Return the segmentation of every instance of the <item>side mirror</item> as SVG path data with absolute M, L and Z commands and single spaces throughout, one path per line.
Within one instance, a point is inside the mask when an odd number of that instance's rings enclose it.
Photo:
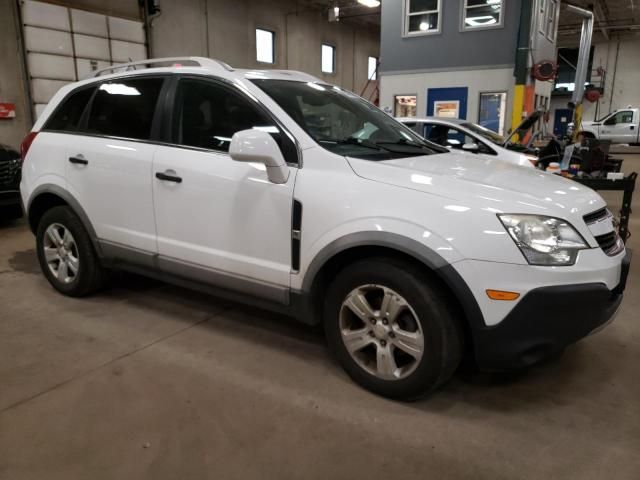
M 481 150 L 480 149 L 479 145 L 475 143 L 464 143 L 466 144 L 462 145 L 462 149 L 467 152 L 473 153 L 477 153 Z
M 289 169 L 279 148 L 276 142 L 269 133 L 260 130 L 252 129 L 237 132 L 233 135 L 229 149 L 229 154 L 233 160 L 241 162 L 258 162 L 263 163 L 266 167 L 268 179 L 273 183 L 278 184 L 282 184 L 287 182 L 289 175 Z

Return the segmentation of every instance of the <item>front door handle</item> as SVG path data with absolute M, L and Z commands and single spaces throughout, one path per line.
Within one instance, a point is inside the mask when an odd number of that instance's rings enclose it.
M 173 182 L 177 183 L 181 183 L 182 182 L 182 178 L 176 175 L 174 171 L 169 170 L 165 172 L 156 172 L 155 176 L 160 180 Z
M 68 157 L 68 161 L 73 164 L 86 165 L 88 165 L 89 161 L 84 158 L 80 155 L 76 156 Z

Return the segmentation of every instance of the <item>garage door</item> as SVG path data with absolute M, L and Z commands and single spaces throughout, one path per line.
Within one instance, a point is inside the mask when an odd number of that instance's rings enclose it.
M 114 64 L 147 59 L 143 22 L 31 0 L 22 0 L 21 7 L 24 40 L 27 58 L 27 66 L 34 112 L 37 118 L 51 98 L 59 88 L 67 83 L 87 77 L 92 71 Z

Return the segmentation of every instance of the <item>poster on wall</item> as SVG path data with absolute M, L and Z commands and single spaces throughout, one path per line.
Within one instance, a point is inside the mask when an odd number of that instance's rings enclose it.
M 436 117 L 455 118 L 459 118 L 460 102 L 456 100 L 457 101 L 444 101 L 438 100 L 434 102 L 434 114 Z

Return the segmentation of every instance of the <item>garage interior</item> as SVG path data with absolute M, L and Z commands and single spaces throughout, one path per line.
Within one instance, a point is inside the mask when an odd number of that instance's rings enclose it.
M 219 299 L 129 273 L 115 272 L 107 290 L 80 300 L 55 293 L 41 272 L 27 219 L 0 219 L 0 479 L 141 478 L 377 478 L 640 479 L 640 324 L 640 274 L 636 265 L 630 269 L 624 300 L 613 324 L 570 347 L 562 354 L 524 371 L 489 374 L 464 365 L 442 389 L 416 402 L 398 402 L 379 397 L 355 385 L 327 352 L 323 331 L 247 305 Z M 481 124 L 483 94 L 505 94 L 495 120 L 505 134 L 536 108 L 547 113 L 538 123 L 542 139 L 566 135 L 572 112 L 564 113 L 574 90 L 582 21 L 565 3 L 593 11 L 595 20 L 585 88 L 599 92 L 583 102 L 582 120 L 591 122 L 619 109 L 640 108 L 640 3 L 636 0 L 540 0 L 506 1 L 498 32 L 511 35 L 503 55 L 514 60 L 483 60 L 491 54 L 464 55 L 466 35 L 455 15 L 445 56 L 432 53 L 439 34 L 412 36 L 404 27 L 407 2 L 399 0 L 365 1 L 347 0 L 120 0 L 101 2 L 92 0 L 4 0 L 0 5 L 0 103 L 10 110 L 0 121 L 0 143 L 19 151 L 21 142 L 58 88 L 108 65 L 150 58 L 196 56 L 216 58 L 237 68 L 299 70 L 362 96 L 394 116 L 424 117 L 437 114 L 439 97 L 429 97 L 429 89 L 464 88 L 465 119 Z M 518 25 L 522 3 L 552 22 L 553 33 L 533 32 L 527 48 L 536 49 L 536 34 L 545 36 L 544 55 L 527 61 L 553 60 L 558 70 L 553 80 L 526 78 L 520 103 L 515 73 Z M 613 142 L 609 154 L 621 161 L 624 175 L 640 171 L 640 146 Z M 637 195 L 630 205 L 628 250 L 640 251 L 640 200 Z M 620 191 L 599 191 L 616 216 L 624 201 Z M 469 0 L 436 0 L 438 16 L 453 5 L 464 9 Z

